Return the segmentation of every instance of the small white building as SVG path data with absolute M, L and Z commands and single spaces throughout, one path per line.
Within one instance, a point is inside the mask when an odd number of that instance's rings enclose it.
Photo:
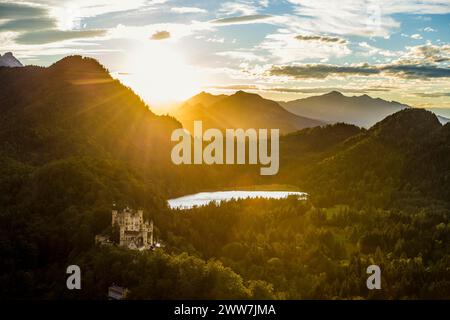
M 128 289 L 115 285 L 113 285 L 108 288 L 108 299 L 111 300 L 121 300 L 126 299 L 129 291 L 128 290 Z

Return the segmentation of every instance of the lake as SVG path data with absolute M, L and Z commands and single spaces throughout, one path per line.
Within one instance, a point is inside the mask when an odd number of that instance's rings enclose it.
M 283 199 L 289 196 L 296 196 L 302 200 L 306 198 L 307 194 L 303 192 L 289 191 L 218 191 L 214 192 L 202 192 L 173 199 L 168 200 L 169 207 L 172 209 L 190 209 L 197 206 L 205 206 L 212 202 L 218 204 L 224 201 L 252 198 L 279 199 Z

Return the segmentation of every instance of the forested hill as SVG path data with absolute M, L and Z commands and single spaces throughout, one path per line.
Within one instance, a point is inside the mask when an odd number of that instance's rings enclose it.
M 2 153 L 30 164 L 38 164 L 75 155 L 79 156 L 86 155 L 98 157 L 113 156 L 142 164 L 161 164 L 162 160 L 168 162 L 170 134 L 173 129 L 181 125 L 172 118 L 154 115 L 138 96 L 115 80 L 108 73 L 96 60 L 74 56 L 62 59 L 48 68 L 33 67 L 15 68 L 0 68 L 0 107 L 1 111 L 0 128 L 1 149 Z
M 442 126 L 434 114 L 426 110 L 409 108 L 398 112 L 384 119 L 368 130 L 357 130 L 351 126 L 341 124 L 327 127 L 321 130 L 317 128 L 302 131 L 284 138 L 281 142 L 281 166 L 279 179 L 286 180 L 295 185 L 301 185 L 311 193 L 324 206 L 335 204 L 368 205 L 379 207 L 388 207 L 405 199 L 412 200 L 425 206 L 434 199 L 447 202 L 450 197 L 450 124 Z M 328 138 L 322 136 L 336 136 L 340 131 L 347 139 L 330 144 L 326 147 L 317 149 Z M 303 152 L 296 150 L 311 140 L 316 142 Z

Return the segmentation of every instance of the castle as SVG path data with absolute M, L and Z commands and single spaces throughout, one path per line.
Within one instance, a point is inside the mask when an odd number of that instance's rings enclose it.
M 121 211 L 116 210 L 112 210 L 112 227 L 119 227 L 119 246 L 131 249 L 140 250 L 151 249 L 154 247 L 153 230 L 153 220 L 149 223 L 143 219 L 143 210 L 138 210 L 136 211 L 125 207 L 125 209 Z

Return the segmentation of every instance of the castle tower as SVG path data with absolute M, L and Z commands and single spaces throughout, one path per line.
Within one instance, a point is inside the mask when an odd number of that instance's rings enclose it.
M 116 210 L 112 210 L 112 224 L 113 226 L 118 223 L 117 219 L 118 211 Z
M 153 228 L 154 230 L 153 220 L 151 220 L 150 225 L 149 234 L 150 232 L 150 246 L 153 246 L 154 242 L 153 235 Z
M 125 237 L 125 227 L 121 226 L 118 228 L 120 228 L 119 235 L 119 245 L 121 246 L 125 246 L 127 245 Z

